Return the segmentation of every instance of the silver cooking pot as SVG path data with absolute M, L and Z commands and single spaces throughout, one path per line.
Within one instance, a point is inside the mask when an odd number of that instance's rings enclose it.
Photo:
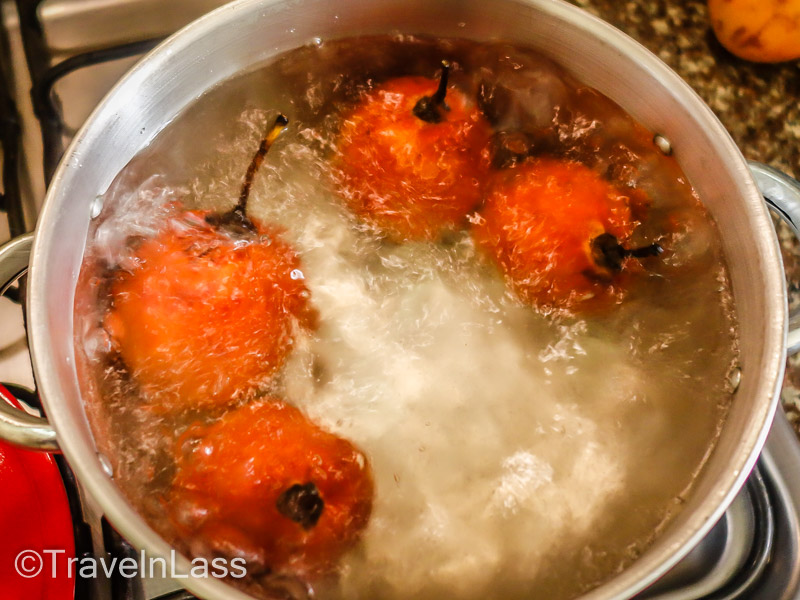
M 99 199 L 119 171 L 171 121 L 207 89 L 278 54 L 314 40 L 363 34 L 411 33 L 482 40 L 500 39 L 533 47 L 621 105 L 649 129 L 669 139 L 676 158 L 718 225 L 730 272 L 741 332 L 741 380 L 719 440 L 709 458 L 683 511 L 635 563 L 583 597 L 588 600 L 629 598 L 655 581 L 682 558 L 713 526 L 741 487 L 755 463 L 775 413 L 787 348 L 786 294 L 778 246 L 765 204 L 746 162 L 721 124 L 688 85 L 646 49 L 605 23 L 575 7 L 552 0 L 240 0 L 203 17 L 156 48 L 113 89 L 76 136 L 52 181 L 35 235 L 14 240 L 0 250 L 0 281 L 12 279 L 24 270 L 31 253 L 28 287 L 28 331 L 36 377 L 49 422 L 30 417 L 0 403 L 0 437 L 38 449 L 63 452 L 79 479 L 124 538 L 153 555 L 169 558 L 170 548 L 122 496 L 97 450 L 87 420 L 76 371 L 73 344 L 73 299 L 90 222 L 99 212 Z M 789 221 L 800 225 L 800 186 L 766 167 L 752 166 L 765 193 Z M 184 579 L 187 589 L 204 598 L 244 599 L 248 596 L 217 579 Z M 189 560 L 179 557 L 174 568 L 188 573 Z M 789 347 L 798 346 L 792 332 Z

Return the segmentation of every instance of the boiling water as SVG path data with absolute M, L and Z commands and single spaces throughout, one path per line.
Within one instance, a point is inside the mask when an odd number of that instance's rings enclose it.
M 104 273 L 126 264 L 131 236 L 154 236 L 174 199 L 189 207 L 223 210 L 234 205 L 246 166 L 265 126 L 281 110 L 292 123 L 270 152 L 254 186 L 248 211 L 256 219 L 281 225 L 303 261 L 303 273 L 321 324 L 313 334 L 299 333 L 288 363 L 269 391 L 300 407 L 314 422 L 358 444 L 371 461 L 376 485 L 373 513 L 359 545 L 342 558 L 337 575 L 311 584 L 319 598 L 573 598 L 631 563 L 678 512 L 717 437 L 731 397 L 726 377 L 737 358 L 736 327 L 718 234 L 673 160 L 661 155 L 641 129 L 620 108 L 529 51 L 498 44 L 383 38 L 325 43 L 295 51 L 205 94 L 122 171 L 105 198 L 107 207 L 92 230 L 76 304 L 77 345 L 90 417 L 101 449 L 112 458 L 119 485 L 159 531 L 187 552 L 192 540 L 176 540 L 164 518 L 161 496 L 173 477 L 172 447 L 189 422 L 219 419 L 219 414 L 164 415 L 140 403 L 122 365 L 109 361 L 109 340 L 98 325 L 105 303 Z M 495 121 L 498 129 L 551 127 L 570 157 L 647 193 L 652 203 L 634 239 L 659 239 L 667 250 L 614 310 L 588 316 L 541 312 L 517 302 L 494 267 L 475 248 L 467 231 L 439 243 L 389 243 L 362 225 L 346 209 L 335 191 L 331 163 L 340 119 L 365 87 L 399 74 L 436 75 L 441 58 L 454 60 L 454 81 L 468 91 L 482 81 L 502 81 L 513 99 Z M 241 585 L 257 595 L 276 584 L 252 578 Z

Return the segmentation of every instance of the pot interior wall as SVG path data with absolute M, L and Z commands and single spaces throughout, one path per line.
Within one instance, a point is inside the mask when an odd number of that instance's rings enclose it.
M 684 549 L 716 520 L 751 468 L 770 422 L 781 373 L 785 316 L 780 259 L 769 219 L 743 161 L 726 132 L 694 93 L 674 74 L 639 45 L 577 8 L 548 0 L 479 2 L 472 0 L 297 0 L 293 1 L 245 0 L 216 11 L 174 37 L 130 73 L 110 94 L 75 139 L 52 184 L 39 225 L 30 280 L 30 331 L 36 371 L 50 418 L 58 430 L 63 449 L 80 478 L 94 494 L 115 526 L 133 543 L 165 555 L 169 548 L 136 514 L 102 470 L 95 451 L 81 401 L 72 344 L 72 305 L 93 202 L 105 191 L 119 170 L 183 109 L 210 87 L 279 53 L 320 38 L 402 32 L 484 40 L 499 39 L 529 45 L 566 67 L 580 80 L 608 95 L 647 127 L 670 138 L 682 168 L 719 225 L 731 274 L 741 331 L 742 382 L 716 450 L 712 453 L 686 509 L 644 556 L 627 571 L 586 598 L 627 597 L 675 563 Z M 209 597 L 243 597 L 218 581 L 189 582 L 194 591 Z

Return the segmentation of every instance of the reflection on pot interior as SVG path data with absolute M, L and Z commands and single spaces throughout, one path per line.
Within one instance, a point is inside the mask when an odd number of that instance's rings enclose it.
M 162 131 L 117 177 L 91 230 L 76 301 L 76 339 L 83 389 L 98 447 L 111 458 L 117 483 L 156 530 L 187 555 L 247 559 L 249 576 L 237 584 L 258 597 L 314 594 L 320 598 L 574 598 L 631 564 L 680 510 L 714 445 L 731 399 L 725 377 L 737 360 L 737 326 L 718 232 L 673 158 L 662 155 L 648 132 L 615 104 L 524 47 L 407 37 L 337 40 L 300 48 L 211 90 Z

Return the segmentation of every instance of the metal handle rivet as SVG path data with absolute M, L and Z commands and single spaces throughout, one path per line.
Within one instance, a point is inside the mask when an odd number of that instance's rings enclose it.
M 728 382 L 730 389 L 731 393 L 736 392 L 741 382 L 741 369 L 738 367 L 734 367 L 731 371 L 728 376 Z
M 90 208 L 90 218 L 94 219 L 98 217 L 102 211 L 103 205 L 103 199 L 101 196 L 97 196 L 92 202 Z
M 113 472 L 113 468 L 110 461 L 108 457 L 103 454 L 98 454 L 98 458 L 101 465 L 102 469 L 108 477 L 113 478 L 114 474 Z
M 667 138 L 660 134 L 656 134 L 653 139 L 653 142 L 656 146 L 663 154 L 668 156 L 672 154 L 672 147 L 671 143 Z

